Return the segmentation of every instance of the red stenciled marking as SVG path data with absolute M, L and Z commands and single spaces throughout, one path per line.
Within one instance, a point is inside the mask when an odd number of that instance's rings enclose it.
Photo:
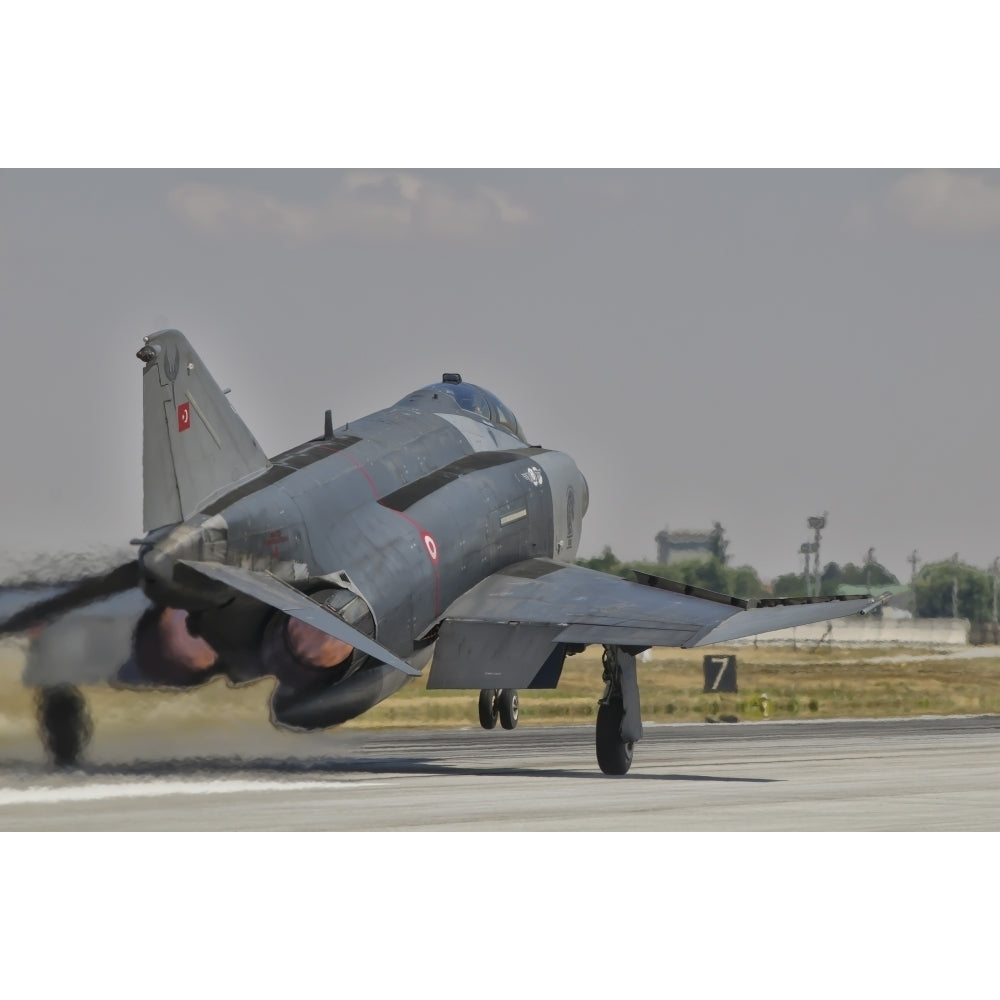
M 178 426 L 178 431 L 183 432 L 190 428 L 190 405 L 187 401 L 178 406 L 177 410 Z
M 436 542 L 431 535 L 427 532 L 414 520 L 403 512 L 393 511 L 413 526 L 420 534 L 431 562 L 434 573 L 434 587 L 435 615 L 440 611 L 440 587 L 438 563 L 438 550 Z M 347 453 L 339 452 L 364 475 L 369 484 L 376 499 L 380 499 L 378 490 L 368 471 L 354 458 Z
M 380 499 L 377 488 L 369 473 L 358 461 L 348 454 L 342 452 L 345 458 L 351 462 L 364 475 L 370 486 L 377 500 Z
M 264 541 L 264 546 L 271 549 L 272 558 L 276 559 L 280 556 L 279 547 L 289 541 L 288 537 L 284 535 L 279 528 L 270 532 Z
M 419 533 L 423 541 L 425 549 L 431 561 L 434 574 L 434 587 L 435 615 L 440 611 L 440 594 L 439 565 L 438 561 L 439 551 L 435 539 L 413 519 L 403 512 L 396 511 L 396 513 L 414 527 Z

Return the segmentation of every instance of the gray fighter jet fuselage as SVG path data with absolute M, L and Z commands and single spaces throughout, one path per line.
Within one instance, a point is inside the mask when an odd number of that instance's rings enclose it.
M 360 714 L 400 688 L 409 675 L 332 639 L 323 650 L 324 635 L 252 599 L 244 600 L 201 576 L 182 572 L 184 562 L 210 562 L 273 575 L 325 604 L 397 656 L 419 668 L 430 658 L 434 622 L 460 595 L 501 568 L 540 556 L 570 562 L 576 557 L 588 495 L 587 482 L 568 455 L 528 444 L 513 415 L 489 392 L 446 374 L 441 382 L 416 391 L 393 406 L 333 430 L 270 459 L 268 468 L 225 492 L 178 526 L 155 530 L 140 548 L 141 585 L 155 607 L 140 625 L 134 668 L 147 679 L 166 684 L 199 680 L 198 655 L 186 657 L 180 641 L 172 658 L 162 653 L 163 642 L 150 642 L 161 609 L 185 609 L 184 627 L 204 639 L 219 655 L 209 666 L 239 681 L 274 673 L 280 681 L 272 705 L 276 721 L 305 729 L 332 725 Z
M 635 653 L 651 646 L 698 646 L 875 609 L 880 602 L 819 598 L 747 600 L 714 594 L 640 573 L 634 583 L 574 565 L 589 499 L 585 478 L 568 455 L 529 444 L 515 417 L 494 395 L 450 373 L 392 406 L 335 429 L 328 410 L 322 436 L 268 459 L 181 332 L 166 329 L 147 338 L 136 356 L 143 362 L 143 528 L 137 558 L 99 575 L 72 582 L 0 622 L 0 635 L 46 624 L 51 642 L 36 641 L 35 652 L 99 647 L 76 639 L 99 628 L 103 655 L 116 662 L 107 678 L 118 685 L 186 687 L 222 674 L 235 684 L 273 675 L 272 720 L 286 727 L 308 730 L 335 725 L 364 713 L 430 664 L 427 687 L 479 690 L 479 721 L 486 728 L 517 725 L 517 689 L 555 688 L 566 657 L 591 644 L 603 644 L 604 695 L 598 702 L 596 744 L 599 766 L 608 774 L 625 774 L 642 731 Z M 69 657 L 64 665 L 29 663 L 25 679 L 52 693 L 42 712 L 42 727 L 56 762 L 74 761 L 81 746 L 81 700 L 59 687 L 92 680 L 94 666 Z

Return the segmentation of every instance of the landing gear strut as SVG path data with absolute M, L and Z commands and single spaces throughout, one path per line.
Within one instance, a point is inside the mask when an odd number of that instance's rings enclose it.
M 599 704 L 596 727 L 596 753 L 599 766 L 603 773 L 618 776 L 626 774 L 632 765 L 634 743 L 643 738 L 635 657 L 632 647 L 606 646 L 603 658 L 605 692 Z
M 40 688 L 35 696 L 39 729 L 43 744 L 57 767 L 72 767 L 76 765 L 83 750 L 92 735 L 92 725 L 84 698 L 75 686 L 66 684 Z
M 489 730 L 495 728 L 498 718 L 502 727 L 507 730 L 512 730 L 517 726 L 519 711 L 518 693 L 516 689 L 482 689 L 480 693 L 478 707 L 480 724 L 485 729 Z

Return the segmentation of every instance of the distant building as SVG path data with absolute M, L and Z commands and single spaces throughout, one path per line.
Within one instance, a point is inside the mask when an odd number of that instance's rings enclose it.
M 664 529 L 655 536 L 657 547 L 657 562 L 663 565 L 684 560 L 697 559 L 707 560 L 712 557 L 717 536 L 716 530 L 695 531 L 691 530 L 671 531 Z

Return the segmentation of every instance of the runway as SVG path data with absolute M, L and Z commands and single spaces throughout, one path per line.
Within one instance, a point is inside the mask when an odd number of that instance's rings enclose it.
M 627 778 L 607 778 L 597 770 L 590 727 L 525 727 L 512 731 L 334 731 L 308 736 L 230 732 L 184 736 L 182 751 L 177 736 L 121 738 L 95 746 L 85 767 L 64 774 L 51 771 L 37 750 L 11 755 L 0 766 L 0 830 L 640 831 L 707 831 L 1000 830 L 1000 716 L 977 716 L 902 720 L 648 726 Z

